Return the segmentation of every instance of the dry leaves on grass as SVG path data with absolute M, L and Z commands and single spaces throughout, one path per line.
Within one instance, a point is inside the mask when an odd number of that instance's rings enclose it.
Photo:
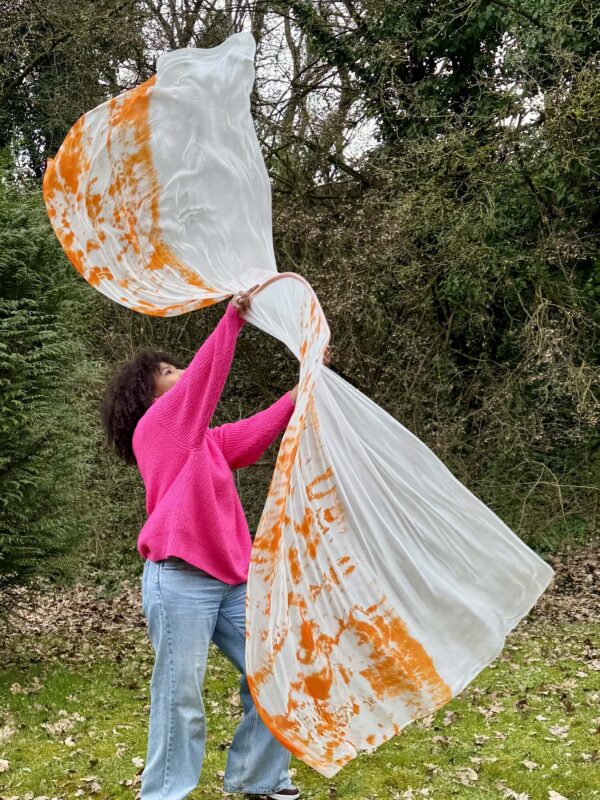
M 394 792 L 392 795 L 392 800 L 418 800 L 432 796 L 432 791 L 429 787 L 415 788 L 409 787 L 401 792 Z
M 600 619 L 600 543 L 596 541 L 575 548 L 566 544 L 555 554 L 544 558 L 556 572 L 552 582 L 530 613 L 530 618 L 551 618 L 559 622 L 594 621 Z
M 26 687 L 22 687 L 18 682 L 13 683 L 10 688 L 11 694 L 29 694 L 37 692 L 42 688 L 43 688 L 38 676 L 34 676 L 33 680 L 32 680 L 30 685 Z
M 464 785 L 468 786 L 479 780 L 479 776 L 477 772 L 473 769 L 469 767 L 458 769 L 457 776 L 459 781 Z
M 17 725 L 16 721 L 14 717 L 10 712 L 6 712 L 4 724 L 0 729 L 0 746 L 16 733 L 17 729 Z
M 73 712 L 70 716 L 65 710 L 61 709 L 58 711 L 59 719 L 52 723 L 45 722 L 40 725 L 43 728 L 52 736 L 57 736 L 73 730 L 77 722 L 82 722 L 86 720 L 86 718 L 77 712 Z
M 527 770 L 531 771 L 539 767 L 539 765 L 535 762 L 526 759 L 521 762 L 527 769 Z
M 11 612 L 4 621 L 3 635 L 0 640 L 0 662 L 6 667 L 21 661 L 47 663 L 52 660 L 61 662 L 84 663 L 104 657 L 110 660 L 121 661 L 123 656 L 115 647 L 115 639 L 122 641 L 123 635 L 147 626 L 141 607 L 140 583 L 123 580 L 119 593 L 109 598 L 102 596 L 102 587 L 78 585 L 71 587 L 57 587 L 41 581 L 41 588 L 11 587 Z M 25 689 L 14 683 L 13 693 L 28 693 L 37 691 L 40 687 L 34 684 Z
M 40 581 L 39 588 L 15 587 L 0 593 L 0 605 L 14 609 L 4 620 L 3 636 L 0 641 L 0 663 L 6 666 L 19 660 L 47 662 L 53 658 L 77 663 L 84 663 L 103 656 L 118 661 L 124 657 L 114 649 L 111 633 L 124 633 L 147 627 L 141 606 L 140 580 L 122 580 L 118 594 L 104 598 L 102 586 L 77 584 L 69 588 L 52 586 L 46 581 Z M 550 618 L 556 622 L 600 619 L 600 544 L 596 542 L 573 550 L 567 546 L 546 559 L 556 571 L 556 577 L 525 620 Z M 600 659 L 591 652 L 584 668 L 595 671 L 600 670 Z M 502 711 L 498 703 L 486 708 L 479 709 L 488 718 Z M 454 712 L 447 712 L 445 724 L 450 724 Z M 428 717 L 420 723 L 426 728 Z M 51 642 L 43 640 L 48 636 L 53 637 Z M 493 669 L 497 664 L 491 664 L 488 668 Z M 10 603 L 6 599 L 10 591 Z
M 549 727 L 549 732 L 558 738 L 562 739 L 566 739 L 568 735 L 569 731 L 569 726 L 561 726 L 555 725 Z

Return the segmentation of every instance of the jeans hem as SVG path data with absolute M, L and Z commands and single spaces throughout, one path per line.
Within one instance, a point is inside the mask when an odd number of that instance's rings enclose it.
M 254 794 L 268 794 L 277 792 L 292 785 L 292 782 L 290 778 L 274 788 L 251 788 L 253 789 L 234 788 L 224 785 L 222 790 L 229 793 Z

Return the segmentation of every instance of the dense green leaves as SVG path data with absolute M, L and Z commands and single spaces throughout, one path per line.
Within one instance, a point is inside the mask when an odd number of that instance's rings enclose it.
M 31 579 L 41 574 L 55 574 L 59 569 L 58 559 L 67 553 L 85 534 L 86 504 L 81 502 L 84 493 L 92 428 L 86 421 L 86 402 L 92 371 L 86 360 L 86 344 L 77 336 L 86 332 L 81 321 L 84 311 L 80 290 L 51 230 L 37 191 L 12 189 L 5 169 L 0 188 L 0 586 Z
M 142 60 L 142 16 L 133 0 L 63 0 L 40 4 L 31 0 L 0 0 L 0 149 L 13 144 L 19 151 L 23 164 L 41 178 L 47 157 L 53 157 L 67 132 L 76 119 L 87 110 L 132 85 L 150 69 Z

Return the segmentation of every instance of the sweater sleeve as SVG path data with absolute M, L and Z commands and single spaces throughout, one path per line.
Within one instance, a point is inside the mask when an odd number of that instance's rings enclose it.
M 289 391 L 269 407 L 249 417 L 210 429 L 213 436 L 223 453 L 227 462 L 232 470 L 251 465 L 256 462 L 267 448 L 275 441 L 279 433 L 285 430 L 294 410 L 295 406 Z
M 232 362 L 238 334 L 245 321 L 230 303 L 217 326 L 198 349 L 192 360 L 179 379 L 171 388 L 155 401 L 156 412 L 163 425 L 180 441 L 196 447 L 200 444 L 208 429 L 209 424 L 225 384 Z

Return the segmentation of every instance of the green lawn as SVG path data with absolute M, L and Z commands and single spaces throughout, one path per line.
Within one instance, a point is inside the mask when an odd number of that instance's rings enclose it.
M 600 657 L 593 647 L 600 641 L 600 622 L 550 622 L 543 618 L 523 622 L 509 635 L 502 655 L 467 687 L 463 693 L 431 717 L 414 723 L 372 755 L 361 755 L 330 781 L 293 758 L 294 778 L 304 798 L 413 800 L 419 798 L 488 800 L 506 798 L 521 800 L 600 800 Z M 134 798 L 139 791 L 139 778 L 146 752 L 150 676 L 154 657 L 142 619 L 130 626 L 96 629 L 88 616 L 88 624 L 60 632 L 13 640 L 10 654 L 5 653 L 0 690 L 0 798 Z M 201 782 L 191 798 L 222 797 L 220 774 L 225 765 L 226 750 L 240 716 L 237 672 L 213 647 L 205 687 L 209 734 Z

